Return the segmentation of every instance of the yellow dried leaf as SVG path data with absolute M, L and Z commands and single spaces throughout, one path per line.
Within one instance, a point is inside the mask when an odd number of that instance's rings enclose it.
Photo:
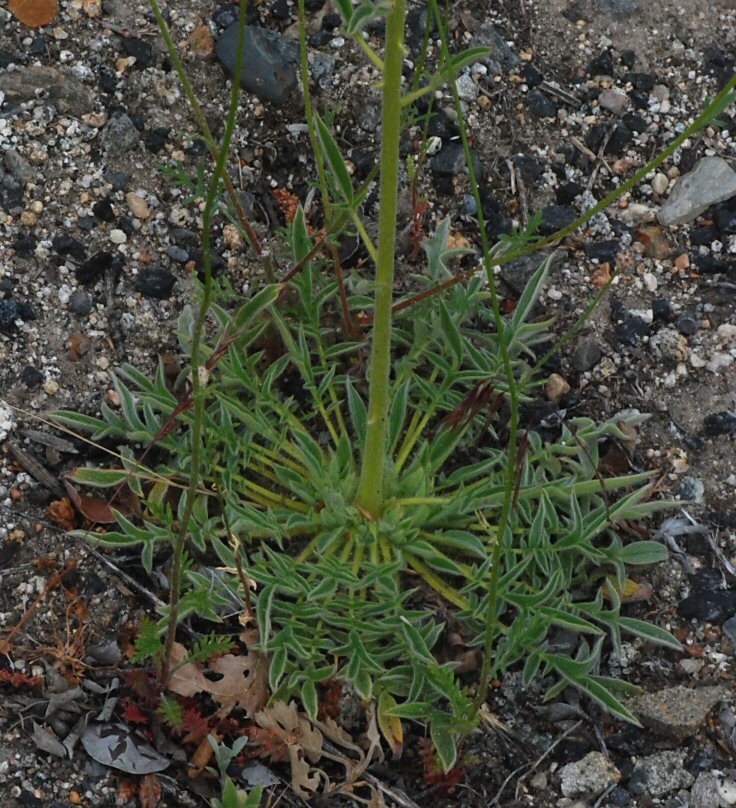
M 390 715 L 389 712 L 397 706 L 395 699 L 387 691 L 383 691 L 378 698 L 377 718 L 381 733 L 390 746 L 393 754 L 394 760 L 399 760 L 403 751 L 403 729 L 401 721 L 398 717 Z

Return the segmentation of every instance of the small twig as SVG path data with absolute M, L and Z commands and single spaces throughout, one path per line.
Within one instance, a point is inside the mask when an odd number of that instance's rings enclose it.
M 6 444 L 11 453 L 15 458 L 24 468 L 31 475 L 46 488 L 61 497 L 66 495 L 62 486 L 38 461 L 12 441 L 7 441 Z
M 527 194 L 523 176 L 519 166 L 514 166 L 513 169 L 515 176 L 518 193 L 522 223 L 524 229 L 527 229 L 529 218 L 529 212 Z
M 376 777 L 368 772 L 363 772 L 362 778 L 371 785 L 390 797 L 395 803 L 403 808 L 421 808 L 418 804 L 402 791 L 386 784 L 381 781 Z
M 0 653 L 5 654 L 9 653 L 13 645 L 12 641 L 22 628 L 39 605 L 49 593 L 59 586 L 66 575 L 76 569 L 78 563 L 76 559 L 72 559 L 66 563 L 64 567 L 61 571 L 54 574 L 49 580 L 43 590 L 32 603 L 25 612 L 18 622 L 10 631 L 6 638 L 0 641 Z
M 158 609 L 164 608 L 166 604 L 156 594 L 149 590 L 123 570 L 119 568 L 116 564 L 93 547 L 87 544 L 87 550 L 111 572 L 133 590 L 143 595 Z
M 582 104 L 581 100 L 575 95 L 566 90 L 563 89 L 558 86 L 547 81 L 543 81 L 540 85 L 540 88 L 549 94 L 556 97 L 565 103 L 578 109 Z
M 617 788 L 617 783 L 614 783 L 607 788 L 599 797 L 593 805 L 593 808 L 600 808 L 600 807 L 608 796 Z

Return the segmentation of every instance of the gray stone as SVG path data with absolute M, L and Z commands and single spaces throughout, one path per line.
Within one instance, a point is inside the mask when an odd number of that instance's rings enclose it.
M 33 167 L 13 148 L 8 148 L 3 155 L 3 163 L 7 171 L 20 182 L 24 184 L 35 181 L 37 173 Z
M 659 211 L 658 217 L 661 224 L 666 226 L 683 224 L 693 221 L 710 206 L 727 200 L 736 195 L 736 174 L 724 159 L 714 156 L 702 158 L 691 171 L 678 180 L 668 198 Z
M 189 252 L 183 247 L 176 245 L 170 245 L 166 251 L 167 256 L 177 263 L 185 264 L 189 259 Z
M 701 503 L 704 497 L 705 489 L 703 482 L 697 478 L 688 476 L 683 478 L 677 490 L 676 494 L 683 500 L 696 503 Z
M 600 348 L 594 339 L 590 338 L 586 338 L 579 341 L 575 350 L 572 360 L 573 369 L 583 372 L 590 370 L 599 362 L 602 356 Z
M 431 168 L 434 173 L 439 176 L 453 177 L 460 173 L 464 173 L 466 164 L 464 150 L 462 144 L 456 141 L 452 141 L 445 144 L 442 148 L 431 160 Z M 481 162 L 477 155 L 471 152 L 473 167 L 477 181 L 481 181 L 483 174 L 483 170 Z
M 688 787 L 694 782 L 693 775 L 683 768 L 684 762 L 687 754 L 685 750 L 660 752 L 639 759 L 635 765 L 628 786 L 629 791 L 638 795 L 646 795 L 654 797 L 661 796 L 669 792 Z
M 723 633 L 725 634 L 734 646 L 736 649 L 736 614 L 723 623 L 722 628 Z
M 547 258 L 550 253 L 536 253 L 502 265 L 500 269 L 500 275 L 503 280 L 518 297 L 522 294 L 527 284 Z M 550 274 L 562 262 L 563 256 L 562 251 L 556 251 L 550 266 Z
M 719 686 L 701 687 L 693 690 L 680 685 L 653 693 L 645 694 L 634 698 L 631 702 L 630 706 L 643 725 L 664 736 L 679 741 L 695 734 L 702 725 L 711 709 L 726 696 L 726 689 Z
M 620 90 L 610 89 L 606 89 L 599 94 L 598 101 L 601 107 L 619 116 L 623 115 L 627 110 L 629 103 L 628 96 Z
M 95 102 L 90 92 L 78 80 L 63 72 L 51 67 L 30 66 L 13 72 L 3 72 L 0 76 L 0 89 L 5 95 L 6 104 L 13 105 L 36 100 L 42 92 L 46 92 L 48 99 L 60 112 L 78 117 L 93 110 Z
M 119 157 L 131 150 L 137 145 L 140 139 L 140 134 L 130 117 L 125 112 L 112 117 L 105 127 L 102 134 L 102 142 L 109 156 L 114 158 Z
M 624 18 L 640 10 L 642 5 L 641 0 L 598 0 L 598 10 L 608 14 L 615 18 Z
M 736 770 L 732 769 L 725 772 L 715 771 L 700 773 L 693 786 L 690 793 L 690 808 L 726 808 L 736 805 Z
M 282 105 L 297 86 L 297 68 L 299 56 L 299 47 L 296 40 L 288 39 L 275 32 L 255 26 L 247 26 L 244 47 L 247 57 L 243 61 L 240 79 L 242 88 L 257 95 L 260 99 Z M 238 32 L 238 23 L 234 23 L 225 30 L 217 43 L 216 50 L 217 58 L 232 76 L 235 70 Z
M 75 313 L 81 316 L 89 314 L 93 306 L 93 302 L 92 298 L 87 292 L 80 290 L 75 290 L 71 295 L 69 301 L 69 309 Z
M 565 797 L 589 799 L 596 797 L 610 787 L 618 783 L 622 775 L 609 758 L 599 752 L 590 752 L 580 760 L 563 766 L 560 771 L 560 779 L 561 791 Z
M 471 47 L 484 47 L 489 49 L 488 57 L 478 60 L 487 66 L 491 72 L 497 75 L 511 70 L 520 64 L 520 60 L 491 22 L 487 21 L 481 25 L 471 43 Z

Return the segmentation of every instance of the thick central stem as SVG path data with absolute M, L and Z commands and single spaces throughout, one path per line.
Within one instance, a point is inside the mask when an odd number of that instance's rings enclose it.
M 401 87 L 405 14 L 405 0 L 394 0 L 394 5 L 387 19 L 382 102 L 379 239 L 376 267 L 375 315 L 370 366 L 368 420 L 361 475 L 356 504 L 371 516 L 378 517 L 382 512 L 386 445 L 386 428 L 389 404 L 391 357 L 391 338 L 393 283 L 395 255 L 399 154 L 399 142 L 401 127 Z

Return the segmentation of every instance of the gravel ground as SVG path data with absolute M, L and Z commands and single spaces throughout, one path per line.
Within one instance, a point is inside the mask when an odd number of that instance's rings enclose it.
M 137 785 L 91 759 L 80 745 L 66 758 L 34 729 L 33 720 L 53 731 L 56 742 L 74 735 L 80 716 L 97 716 L 114 693 L 131 637 L 152 605 L 135 587 L 161 592 L 160 580 L 120 580 L 100 555 L 70 541 L 49 516 L 49 504 L 65 495 L 59 475 L 78 461 L 104 459 L 80 442 L 38 439 L 43 413 L 60 407 L 92 413 L 112 397 L 110 371 L 123 360 L 149 372 L 162 355 L 176 368 L 176 323 L 199 263 L 199 204 L 169 176 L 178 165 L 195 177 L 204 150 L 147 6 L 134 0 L 67 0 L 49 26 L 31 31 L 0 7 L 0 148 L 0 441 L 4 441 L 0 485 L 0 639 L 39 595 L 45 594 L 23 630 L 27 658 L 0 656 L 0 670 L 44 678 L 39 690 L 0 681 L 0 793 L 11 806 L 136 805 Z M 373 771 L 381 781 L 425 805 L 651 806 L 706 808 L 736 804 L 733 660 L 736 644 L 736 455 L 736 174 L 730 169 L 736 126 L 727 112 L 721 128 L 709 128 L 661 166 L 656 175 L 563 244 L 541 303 L 564 333 L 613 270 L 619 270 L 612 290 L 584 330 L 549 367 L 556 375 L 528 418 L 539 420 L 555 412 L 606 417 L 628 407 L 650 414 L 631 454 L 619 451 L 607 459 L 613 468 L 657 469 L 663 494 L 689 501 L 661 529 L 675 555 L 639 579 L 644 597 L 629 612 L 673 630 L 686 648 L 682 655 L 630 642 L 622 660 L 608 660 L 609 672 L 640 684 L 649 695 L 635 706 L 644 730 L 613 724 L 572 693 L 541 709 L 513 673 L 498 685 L 492 707 L 512 729 L 511 741 L 488 733 L 470 740 L 459 784 L 422 782 L 419 745 L 410 743 L 403 761 Z M 552 232 L 623 181 L 680 133 L 733 73 L 736 8 L 726 0 L 697 7 L 664 0 L 463 0 L 452 4 L 451 33 L 457 43 L 491 45 L 491 56 L 469 69 L 459 83 L 482 179 L 484 212 L 493 236 L 543 210 L 543 232 Z M 245 87 L 231 173 L 265 247 L 283 221 L 271 191 L 283 187 L 305 200 L 312 170 L 288 39 L 296 36 L 294 4 L 268 0 L 249 11 L 253 23 L 274 33 L 259 36 L 260 47 L 279 67 L 274 85 Z M 379 105 L 361 51 L 340 37 L 330 4 L 307 0 L 314 93 L 319 109 L 333 111 L 340 142 L 361 179 L 375 159 Z M 211 127 L 219 132 L 227 99 L 227 30 L 236 9 L 203 0 L 181 0 L 166 12 Z M 458 159 L 451 97 L 444 94 L 430 128 L 436 150 L 420 183 L 429 200 L 427 232 L 449 214 L 457 233 L 475 243 L 475 210 Z M 233 228 L 219 222 L 215 242 L 222 269 L 238 292 L 247 288 L 260 266 Z M 161 776 L 161 805 L 202 805 L 210 790 L 173 766 Z M 64 693 L 80 647 L 87 689 L 49 710 L 49 698 Z M 530 267 L 522 261 L 500 272 L 507 296 L 517 297 Z M 414 58 L 424 25 L 421 5 L 410 6 L 409 59 Z M 360 271 L 360 250 L 345 245 L 345 266 Z M 399 283 L 417 269 L 404 257 Z M 118 566 L 134 569 L 134 559 L 116 558 Z

